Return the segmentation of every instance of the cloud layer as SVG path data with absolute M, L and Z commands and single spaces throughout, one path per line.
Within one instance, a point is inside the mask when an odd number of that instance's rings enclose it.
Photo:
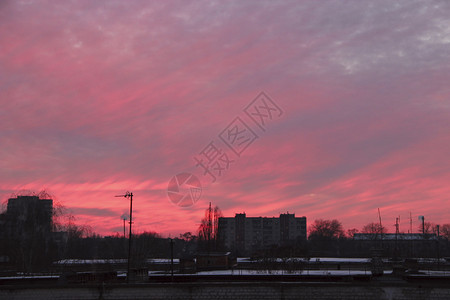
M 168 234 L 195 231 L 209 201 L 219 206 L 228 217 L 244 211 L 250 216 L 274 216 L 287 211 L 306 216 L 310 222 L 318 218 L 337 218 L 349 229 L 376 220 L 378 207 L 390 231 L 398 214 L 406 221 L 411 211 L 416 223 L 417 214 L 437 223 L 449 223 L 450 89 L 448 83 L 450 72 L 450 3 L 443 1 L 384 1 L 374 4 L 369 1 L 279 1 L 168 1 L 151 3 L 147 1 L 5 1 L 0 7 L 0 195 L 4 202 L 15 191 L 48 189 L 57 200 L 73 210 L 79 222 L 91 225 L 96 232 L 106 234 L 121 230 L 121 215 L 128 211 L 128 200 L 114 196 L 129 190 L 134 192 L 135 223 L 137 231 L 149 230 Z M 239 115 L 259 136 L 214 184 L 195 164 L 194 158 L 212 141 L 220 141 L 218 135 Z M 205 188 L 201 198 L 193 207 L 183 209 L 172 204 L 167 196 L 167 185 L 171 177 L 181 172 L 192 172 L 198 176 Z M 243 110 L 261 91 L 265 91 L 284 111 L 283 115 L 269 124 L 265 133 L 247 118 Z M 404 221 L 400 230 L 409 230 L 409 222 Z

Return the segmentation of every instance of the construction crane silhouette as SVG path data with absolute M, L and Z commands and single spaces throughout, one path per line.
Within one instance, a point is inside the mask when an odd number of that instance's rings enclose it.
M 129 244 L 128 251 L 127 270 L 127 283 L 131 282 L 130 281 L 130 263 L 131 257 L 132 237 L 132 207 L 133 193 L 128 191 L 123 195 L 117 195 L 114 197 L 122 197 L 129 198 L 130 200 L 130 207 L 129 218 L 130 216 L 129 223 Z

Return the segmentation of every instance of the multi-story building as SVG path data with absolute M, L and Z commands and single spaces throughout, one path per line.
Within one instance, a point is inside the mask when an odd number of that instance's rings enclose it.
M 8 199 L 6 215 L 6 227 L 4 233 L 8 236 L 19 236 L 25 233 L 48 232 L 52 232 L 53 201 L 50 199 L 41 199 L 37 196 L 19 196 L 16 198 L 12 198 Z
M 246 213 L 239 213 L 232 217 L 225 217 L 219 218 L 218 229 L 219 238 L 226 248 L 240 254 L 248 253 L 262 249 L 266 249 L 272 246 L 278 246 L 291 245 L 298 242 L 306 241 L 306 217 L 295 217 L 295 214 L 282 214 L 278 217 L 246 217 Z

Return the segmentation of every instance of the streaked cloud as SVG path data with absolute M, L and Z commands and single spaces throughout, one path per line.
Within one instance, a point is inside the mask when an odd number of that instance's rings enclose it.
M 312 221 L 317 218 L 339 218 L 348 229 L 375 220 L 379 207 L 387 223 L 398 215 L 425 214 L 430 221 L 448 223 L 449 168 L 449 77 L 450 3 L 443 1 L 379 1 L 321 1 L 172 1 L 158 2 L 136 1 L 5 1 L 0 8 L 0 195 L 5 201 L 13 191 L 47 189 L 68 208 L 76 208 L 78 222 L 90 224 L 98 233 L 111 234 L 121 226 L 120 215 L 127 210 L 128 201 L 113 196 L 129 190 L 135 193 L 136 228 L 169 234 L 195 230 L 209 201 L 221 207 L 226 215 L 244 211 L 249 215 L 275 215 L 287 211 L 306 216 Z M 206 188 L 200 201 L 188 210 L 176 207 L 167 199 L 166 186 L 171 177 L 180 172 L 198 172 L 193 157 L 222 131 L 260 91 L 266 91 L 286 112 L 259 137 L 216 183 L 210 184 L 207 177 L 200 177 Z

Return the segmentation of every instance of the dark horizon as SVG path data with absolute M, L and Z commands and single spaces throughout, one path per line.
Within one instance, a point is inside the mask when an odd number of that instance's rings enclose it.
M 227 217 L 244 210 L 255 216 L 275 216 L 288 210 L 311 219 L 339 219 L 346 228 L 360 228 L 368 222 L 378 222 L 378 207 L 388 230 L 394 230 L 395 219 L 400 216 L 402 230 L 407 231 L 410 212 L 416 229 L 421 215 L 435 223 L 448 223 L 450 186 L 449 101 L 448 79 L 450 74 L 448 18 L 450 3 L 445 1 L 382 1 L 374 5 L 370 1 L 318 2 L 307 1 L 262 3 L 257 1 L 155 3 L 144 1 L 47 2 L 37 1 L 3 1 L 0 7 L 0 96 L 2 107 L 0 122 L 0 200 L 18 191 L 47 189 L 54 199 L 71 209 L 81 224 L 89 224 L 101 235 L 117 232 L 130 205 L 126 199 L 113 197 L 131 190 L 135 196 L 135 227 L 137 231 L 152 230 L 167 235 L 194 229 L 209 201 L 219 206 Z M 191 193 L 187 199 L 172 189 L 182 174 L 194 174 L 182 193 Z

